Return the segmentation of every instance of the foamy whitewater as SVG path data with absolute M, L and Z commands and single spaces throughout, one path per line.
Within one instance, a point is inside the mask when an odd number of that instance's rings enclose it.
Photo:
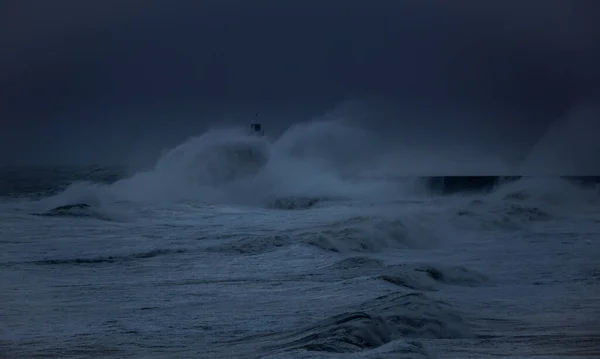
M 600 358 L 600 304 L 598 300 L 600 239 L 599 190 L 556 178 L 526 178 L 497 185 L 491 191 L 459 192 L 446 196 L 430 190 L 424 178 L 403 176 L 403 165 L 411 157 L 412 169 L 451 166 L 434 158 L 424 160 L 390 149 L 361 127 L 333 120 L 296 125 L 276 139 L 253 137 L 238 129 L 214 130 L 188 140 L 162 155 L 151 170 L 125 175 L 114 169 L 2 169 L 0 207 L 0 357 L 13 358 L 454 358 L 530 357 L 543 358 Z

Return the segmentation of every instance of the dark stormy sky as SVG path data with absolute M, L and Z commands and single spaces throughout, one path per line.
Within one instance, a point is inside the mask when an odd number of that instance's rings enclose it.
M 600 1 L 596 0 L 393 0 L 389 1 L 267 0 L 85 0 L 4 0 L 0 6 L 0 164 L 65 163 L 119 163 L 154 156 L 158 150 L 221 122 L 243 124 L 258 110 L 270 130 L 280 131 L 290 124 L 323 114 L 343 103 L 361 107 L 370 127 L 379 129 L 390 137 L 410 133 L 413 141 L 439 146 L 464 141 L 526 148 L 541 140 L 548 128 L 579 114 L 582 103 L 589 109 L 585 116 L 597 116 L 595 121 L 586 120 L 588 125 L 599 129 L 600 71 Z

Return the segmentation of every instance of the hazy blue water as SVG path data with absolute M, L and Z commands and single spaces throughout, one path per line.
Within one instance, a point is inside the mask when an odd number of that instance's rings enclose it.
M 506 184 L 489 193 L 438 196 L 428 193 L 418 180 L 347 179 L 318 173 L 297 182 L 298 172 L 274 158 L 263 172 L 239 184 L 194 186 L 190 178 L 189 155 L 178 165 L 172 154 L 164 157 L 152 171 L 121 180 L 123 173 L 116 169 L 6 169 L 0 172 L 0 354 L 8 358 L 52 357 L 153 358 L 288 358 L 449 358 L 534 357 L 539 358 L 600 357 L 599 253 L 600 197 L 596 188 L 581 188 L 561 180 L 529 179 Z M 84 202 L 91 207 L 51 212 L 57 206 Z M 315 169 L 303 163 L 303 170 Z

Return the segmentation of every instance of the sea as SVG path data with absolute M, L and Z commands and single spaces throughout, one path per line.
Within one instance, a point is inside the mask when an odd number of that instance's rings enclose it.
M 0 358 L 499 358 L 600 358 L 600 186 L 557 177 L 479 178 L 411 175 L 398 171 L 397 157 L 384 153 L 360 130 L 334 123 L 313 123 L 294 127 L 276 139 L 250 136 L 237 129 L 218 129 L 191 138 L 164 153 L 147 169 L 99 166 L 3 167 L 0 172 Z

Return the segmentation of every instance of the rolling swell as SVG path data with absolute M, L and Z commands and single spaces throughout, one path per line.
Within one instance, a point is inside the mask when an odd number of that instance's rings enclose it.
M 448 339 L 469 338 L 473 336 L 470 328 L 461 315 L 444 302 L 434 300 L 421 293 L 395 293 L 378 297 L 352 308 L 347 311 L 316 323 L 303 329 L 281 334 L 262 335 L 262 337 L 281 344 L 264 347 L 266 351 L 288 352 L 302 350 L 311 352 L 350 353 L 376 349 L 392 342 L 401 340 L 403 345 L 397 353 L 427 355 L 419 339 Z M 256 340 L 255 336 L 241 340 Z
M 43 212 L 38 213 L 36 212 L 30 214 L 34 216 L 47 217 L 78 218 L 83 218 L 96 219 L 106 221 L 118 221 L 123 219 L 114 213 L 108 212 L 97 206 L 93 206 L 87 203 L 79 203 L 62 205 L 55 207 Z
M 177 249 L 156 249 L 150 251 L 118 256 L 104 256 L 85 258 L 74 258 L 52 259 L 46 259 L 32 262 L 37 265 L 91 265 L 96 264 L 119 263 L 152 258 L 160 256 L 183 253 L 185 253 L 185 250 Z
M 437 291 L 442 285 L 472 287 L 487 285 L 491 282 L 488 277 L 476 271 L 460 266 L 447 266 L 434 264 L 416 263 L 408 263 L 388 265 L 379 260 L 363 256 L 356 256 L 343 259 L 312 274 L 310 280 L 320 280 L 324 281 L 343 280 L 368 277 L 388 282 L 400 288 L 423 291 Z
M 206 249 L 213 252 L 255 255 L 274 251 L 279 248 L 299 244 L 317 248 L 323 252 L 346 253 L 376 253 L 385 251 L 391 248 L 412 249 L 428 248 L 436 242 L 437 236 L 433 231 L 417 221 L 394 219 L 388 219 L 366 216 L 358 216 L 347 219 L 296 230 L 288 230 L 281 232 L 273 232 L 266 234 L 246 236 L 234 236 L 230 238 L 222 238 L 221 243 Z
M 289 210 L 299 210 L 312 208 L 326 199 L 321 198 L 305 197 L 293 197 L 287 197 L 277 198 L 268 204 L 268 207 L 272 209 Z
M 58 206 L 47 211 L 40 213 L 32 213 L 32 215 L 54 217 L 52 216 L 81 217 L 92 217 L 95 215 L 91 211 L 91 206 L 86 203 L 76 203 L 78 204 L 73 204 Z

